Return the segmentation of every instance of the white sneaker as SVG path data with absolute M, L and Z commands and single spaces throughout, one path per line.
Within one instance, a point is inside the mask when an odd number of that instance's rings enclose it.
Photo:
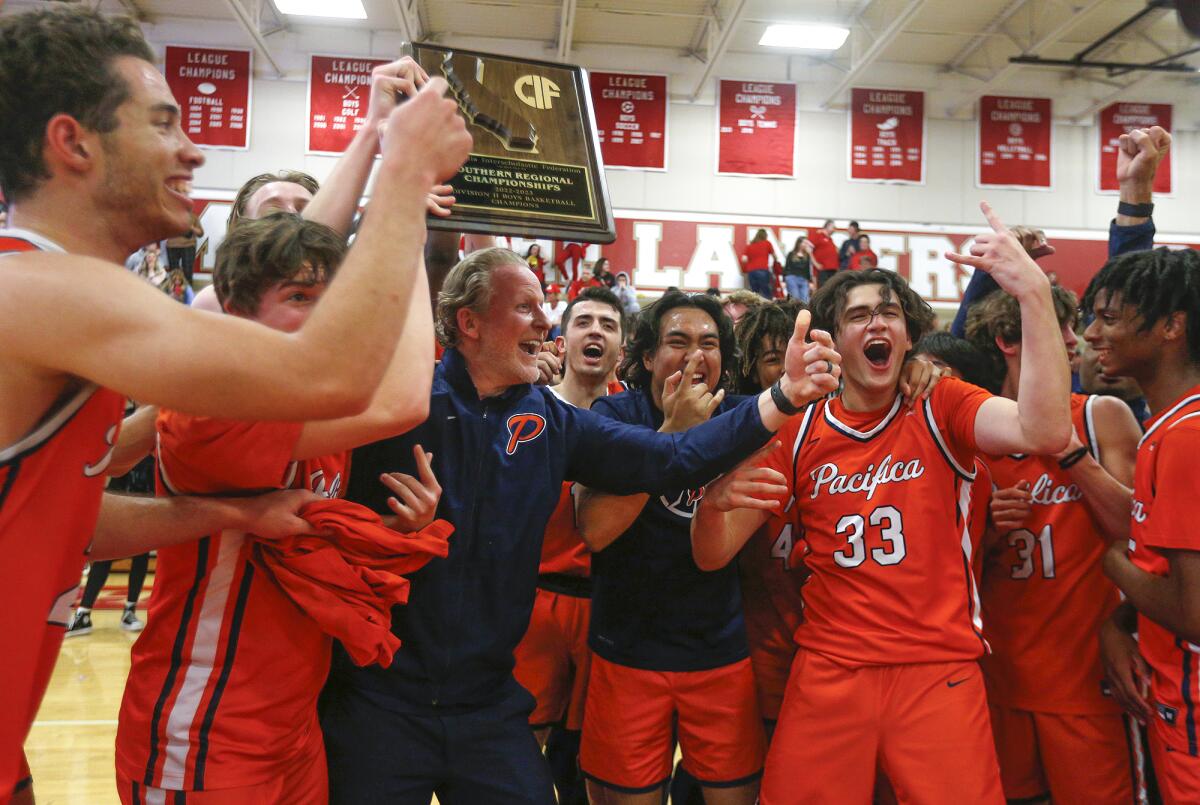
M 135 608 L 126 606 L 120 622 L 120 628 L 126 631 L 135 632 L 141 631 L 145 626 L 144 622 L 137 617 Z

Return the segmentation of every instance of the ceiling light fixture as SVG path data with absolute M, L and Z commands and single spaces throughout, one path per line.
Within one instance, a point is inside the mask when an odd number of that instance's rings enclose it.
M 848 37 L 849 29 L 841 26 L 813 24 L 771 24 L 766 29 L 758 43 L 763 46 L 798 49 L 827 50 L 831 51 L 839 49 Z
M 361 0 L 274 0 L 276 7 L 280 13 L 289 15 L 352 19 L 366 19 L 367 15 Z

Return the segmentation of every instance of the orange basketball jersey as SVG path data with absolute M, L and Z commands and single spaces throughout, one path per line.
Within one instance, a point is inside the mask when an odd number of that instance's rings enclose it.
M 1200 386 L 1196 386 L 1157 418 L 1149 420 L 1138 448 L 1135 472 L 1130 545 L 1132 562 L 1141 569 L 1160 576 L 1169 575 L 1169 563 L 1159 549 L 1200 551 L 1200 526 L 1197 522 L 1197 503 L 1200 499 L 1200 474 L 1196 473 L 1195 458 L 1200 452 Z M 1151 619 L 1139 615 L 1139 650 L 1152 669 L 1151 694 L 1157 717 L 1152 726 L 1166 746 L 1194 757 L 1200 756 L 1200 740 L 1197 728 L 1197 703 L 1200 699 L 1200 647 L 1174 634 Z
M 160 549 L 146 628 L 133 647 L 131 667 L 120 712 L 116 748 L 118 771 L 129 779 L 162 789 L 201 791 L 252 785 L 271 779 L 310 746 L 312 731 L 319 730 L 315 702 L 328 673 L 332 641 L 252 561 L 253 545 L 241 531 L 220 531 L 196 541 Z M 345 453 L 297 462 L 290 459 L 303 423 L 249 423 L 198 417 L 163 410 L 158 419 L 159 494 L 228 494 L 302 487 L 331 498 L 341 495 L 347 458 Z
M 590 553 L 579 534 L 576 521 L 573 491 L 574 483 L 563 483 L 558 505 L 549 519 L 545 532 L 538 574 L 561 574 L 588 577 L 591 571 L 591 558 Z M 621 393 L 627 389 L 622 382 L 610 382 L 605 393 L 609 395 Z M 557 391 L 555 387 L 550 388 L 562 402 L 569 404 Z
M 120 427 L 125 401 L 122 395 L 81 381 L 73 381 L 28 433 L 12 444 L 0 445 L 0 581 L 6 650 L 0 664 L 0 802 L 6 799 L 21 776 L 22 745 L 34 719 L 54 667 L 97 520 L 107 468 Z M 63 251 L 35 234 L 6 229 L 0 233 L 0 255 L 39 250 Z
M 976 412 L 990 394 L 959 380 L 941 380 L 929 399 L 912 411 L 905 407 L 899 394 L 888 410 L 863 413 L 848 412 L 839 398 L 819 401 L 791 420 L 780 434 L 785 449 L 774 451 L 766 462 L 788 477 L 796 528 L 807 547 L 805 561 L 812 574 L 804 589 L 804 623 L 794 632 L 797 644 L 848 665 L 887 665 L 976 659 L 986 648 L 981 632 L 978 595 L 973 578 L 969 521 L 974 487 L 974 427 Z
M 1001 456 L 987 458 L 996 487 L 1009 488 L 1021 481 L 1028 482 L 1032 495 L 1032 513 L 1023 527 L 999 536 L 986 546 L 981 591 L 986 636 L 994 652 L 983 660 L 991 704 L 1040 712 L 1087 715 L 1119 712 L 1115 700 L 1102 694 L 1103 672 L 1096 635 L 1102 622 L 1119 603 L 1117 588 L 1103 575 L 1102 558 L 1106 545 L 1079 489 L 1052 456 Z M 1092 411 L 1096 398 L 1073 394 L 1071 404 L 1073 424 L 1080 439 L 1099 461 Z

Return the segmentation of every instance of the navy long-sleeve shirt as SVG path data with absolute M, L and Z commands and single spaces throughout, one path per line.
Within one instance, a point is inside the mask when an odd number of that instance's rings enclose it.
M 381 707 L 401 712 L 433 713 L 468 710 L 491 703 L 509 690 L 514 650 L 527 627 L 534 600 L 542 537 L 566 479 L 617 494 L 652 493 L 702 486 L 764 444 L 770 436 L 752 400 L 683 434 L 660 434 L 649 428 L 632 426 L 562 403 L 546 388 L 522 383 L 497 396 L 479 399 L 461 354 L 451 349 L 434 373 L 429 419 L 413 432 L 354 450 L 348 498 L 385 513 L 388 492 L 378 481 L 379 472 L 398 471 L 416 475 L 411 447 L 418 443 L 434 454 L 434 470 L 443 489 L 437 515 L 455 525 L 448 558 L 432 562 L 412 576 L 409 604 L 393 609 L 393 631 L 403 642 L 390 668 L 356 668 L 341 651 L 335 657 L 330 686 L 350 686 Z

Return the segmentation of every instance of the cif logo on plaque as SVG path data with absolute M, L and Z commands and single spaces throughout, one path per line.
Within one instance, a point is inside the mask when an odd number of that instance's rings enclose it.
M 552 108 L 554 98 L 560 97 L 560 90 L 557 84 L 541 75 L 526 75 L 517 79 L 514 85 L 515 94 L 526 105 L 541 110 L 547 110 Z

